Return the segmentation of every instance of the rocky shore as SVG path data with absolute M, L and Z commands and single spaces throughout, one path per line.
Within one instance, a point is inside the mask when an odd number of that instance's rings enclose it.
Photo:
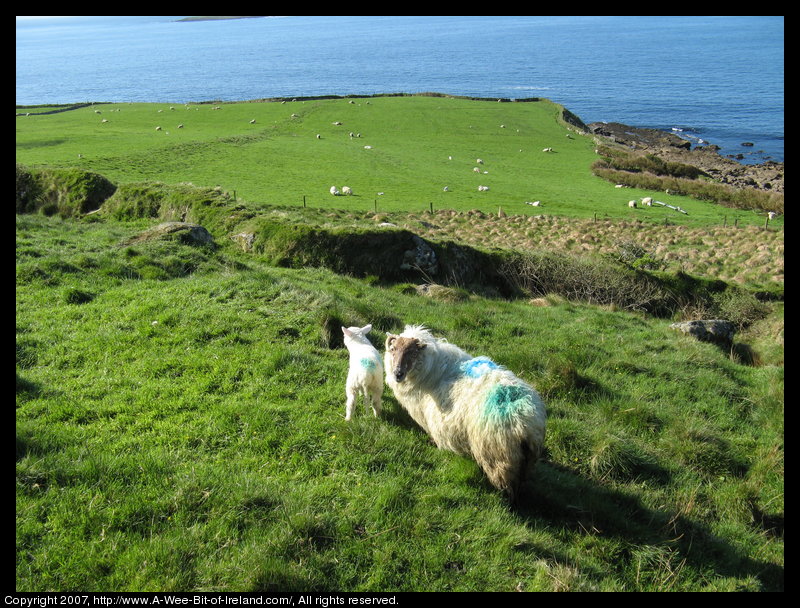
M 694 166 L 721 183 L 740 188 L 745 187 L 780 193 L 784 193 L 784 163 L 771 161 L 752 165 L 745 165 L 719 154 L 719 147 L 712 144 L 692 147 L 692 143 L 669 132 L 653 129 L 639 128 L 619 123 L 596 123 L 587 124 L 588 131 L 601 139 L 660 157 L 665 161 L 676 162 Z

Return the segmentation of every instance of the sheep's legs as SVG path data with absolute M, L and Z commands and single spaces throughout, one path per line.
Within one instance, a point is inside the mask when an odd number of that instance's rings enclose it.
M 381 394 L 376 391 L 370 394 L 369 399 L 374 416 L 377 417 L 381 414 L 382 405 L 381 407 Z
M 348 386 L 346 389 L 346 394 L 347 398 L 346 405 L 346 413 L 345 420 L 348 421 L 351 419 L 356 398 L 356 394 L 355 390 Z

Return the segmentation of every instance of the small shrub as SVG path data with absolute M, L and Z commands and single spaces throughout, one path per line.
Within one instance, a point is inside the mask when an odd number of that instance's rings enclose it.
M 745 290 L 732 287 L 720 293 L 713 294 L 712 299 L 718 311 L 719 316 L 734 323 L 738 330 L 744 329 L 754 322 L 763 318 L 769 313 L 769 307 L 760 301 L 751 293 Z
M 621 240 L 616 243 L 616 252 L 612 257 L 617 261 L 633 269 L 646 270 L 662 270 L 666 268 L 667 262 L 656 255 L 654 251 L 645 248 L 635 241 L 631 240 Z

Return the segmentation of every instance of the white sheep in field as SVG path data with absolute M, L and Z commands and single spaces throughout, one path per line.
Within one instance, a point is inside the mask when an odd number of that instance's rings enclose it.
M 488 191 L 489 189 L 489 187 L 487 186 L 479 185 L 478 187 L 478 191 Z
M 553 148 L 552 147 L 548 147 L 541 150 L 544 152 L 553 152 Z
M 628 206 L 631 208 L 635 208 L 637 207 L 637 203 L 635 200 L 631 200 L 628 202 Z
M 643 206 L 652 206 L 652 197 L 645 197 L 641 199 L 641 202 Z
M 387 334 L 384 361 L 386 380 L 399 403 L 433 440 L 437 446 L 474 459 L 485 473 L 492 485 L 504 492 L 512 503 L 518 498 L 520 486 L 543 451 L 546 422 L 546 408 L 537 391 L 508 370 L 485 357 L 474 358 L 458 347 L 434 336 L 423 326 L 407 326 L 400 335 Z
M 353 194 L 352 189 L 348 186 L 343 186 L 341 191 L 342 195 L 351 195 Z
M 473 170 L 473 172 L 480 173 L 481 171 L 479 167 L 474 167 Z
M 346 384 L 346 421 L 351 419 L 355 403 L 359 394 L 363 396 L 365 402 L 369 403 L 375 416 L 379 416 L 381 412 L 381 400 L 384 386 L 383 367 L 381 356 L 365 335 L 372 329 L 371 325 L 367 325 L 363 328 L 353 327 L 348 328 L 342 327 L 345 345 L 349 352 L 349 369 Z
M 337 187 L 335 186 L 331 186 L 330 191 L 331 195 L 337 196 L 341 194 L 341 193 Z

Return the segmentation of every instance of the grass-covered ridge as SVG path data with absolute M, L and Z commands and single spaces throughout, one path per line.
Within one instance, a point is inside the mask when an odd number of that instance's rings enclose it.
M 528 180 L 566 194 L 589 186 L 602 195 L 614 188 L 590 174 L 594 154 L 575 133 L 566 138 L 559 108 L 550 102 L 508 103 L 428 97 L 386 97 L 189 106 L 107 104 L 40 116 L 18 116 L 16 262 L 16 584 L 18 590 L 447 591 L 680 591 L 783 590 L 784 561 L 783 404 L 783 232 L 752 226 L 718 224 L 720 207 L 683 198 L 670 199 L 691 211 L 689 224 L 650 220 L 609 199 L 597 216 L 590 206 L 562 207 L 562 213 L 478 198 L 507 188 L 508 202 Z M 370 323 L 379 350 L 387 333 L 418 322 L 477 356 L 486 355 L 516 372 L 543 393 L 549 413 L 546 451 L 517 510 L 510 510 L 472 461 L 436 449 L 386 391 L 383 416 L 377 420 L 360 405 L 351 423 L 344 422 L 344 385 L 348 362 L 339 327 Z M 494 151 L 510 171 L 486 192 L 438 188 L 452 168 L 442 146 L 448 128 L 459 146 Z M 368 142 L 333 137 L 335 114 L 371 110 L 389 148 L 367 169 L 352 161 Z M 669 323 L 704 312 L 736 319 L 740 331 L 733 349 L 696 341 L 669 328 Z M 501 150 L 519 144 L 511 120 L 524 115 L 539 152 L 548 133 L 577 145 L 569 154 L 532 155 L 526 172 Z M 214 244 L 142 236 L 166 220 L 197 223 L 210 230 Z M 405 253 L 423 243 L 435 253 L 440 268 L 399 268 Z M 163 119 L 185 111 L 177 147 Z M 481 177 L 466 162 L 467 178 L 492 178 L 492 156 L 485 154 Z M 510 112 L 492 133 L 475 119 Z M 304 207 L 294 197 L 311 184 L 323 187 Z M 380 197 L 365 194 L 383 178 L 397 186 Z M 332 184 L 353 186 L 356 197 L 331 197 Z M 105 130 L 128 112 L 133 114 L 108 140 Z M 460 132 L 458 116 L 470 118 L 476 137 Z M 58 118 L 49 132 L 29 120 Z M 163 130 L 137 133 L 156 116 Z M 311 146 L 323 141 L 329 152 L 310 158 Z M 434 186 L 447 204 L 425 198 Z M 639 293 L 638 306 L 623 299 Z

